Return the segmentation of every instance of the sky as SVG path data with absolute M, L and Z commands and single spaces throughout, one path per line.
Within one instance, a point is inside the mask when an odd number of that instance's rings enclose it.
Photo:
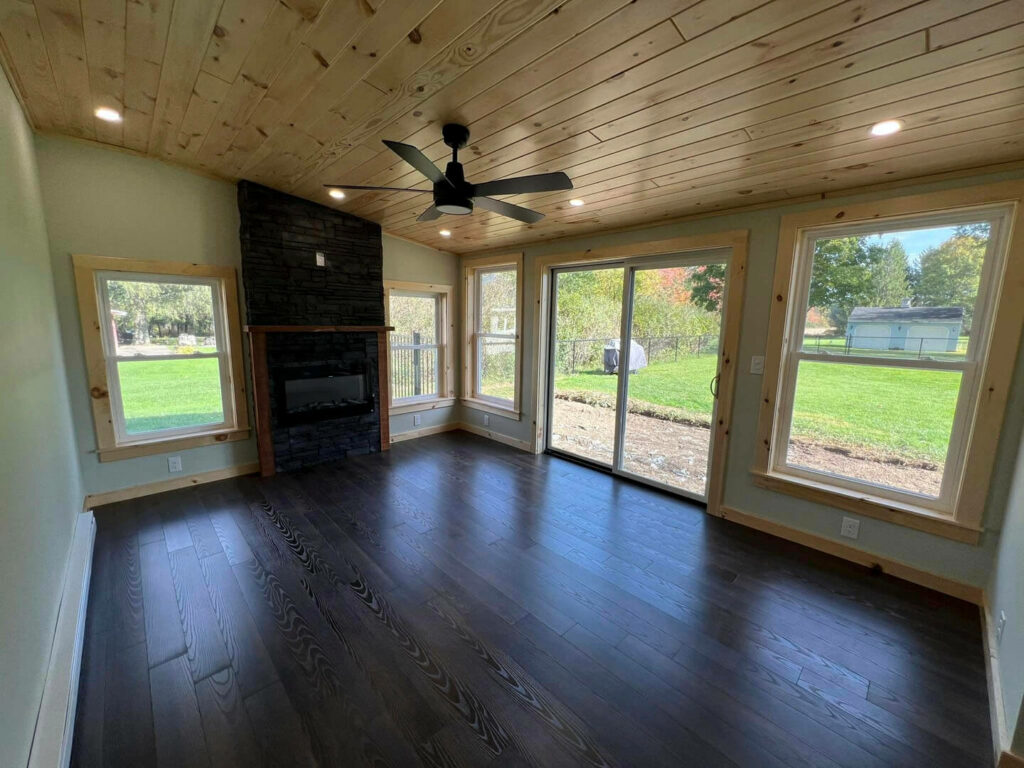
M 936 227 L 938 228 L 918 229 L 892 233 L 888 233 L 882 236 L 885 243 L 897 240 L 902 243 L 912 265 L 917 265 L 920 254 L 930 248 L 938 245 L 954 234 L 955 227 Z

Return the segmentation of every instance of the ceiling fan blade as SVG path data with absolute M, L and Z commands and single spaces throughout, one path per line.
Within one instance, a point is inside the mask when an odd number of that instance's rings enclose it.
M 430 221 L 439 218 L 443 214 L 435 206 L 431 206 L 424 211 L 417 219 L 419 221 Z
M 367 186 L 338 184 L 325 184 L 324 187 L 329 188 L 356 190 L 385 191 L 423 193 L 431 193 L 432 190 L 375 186 Z
M 443 172 L 425 155 L 416 147 L 403 143 L 383 140 L 384 144 L 390 149 L 397 154 L 406 162 L 425 176 L 435 184 L 444 181 L 448 181 Z
M 572 182 L 564 172 L 550 173 L 495 180 L 475 185 L 473 194 L 482 196 L 493 195 L 505 195 L 566 190 L 574 188 Z
M 536 223 L 544 218 L 544 214 L 519 206 L 502 201 L 487 197 L 474 197 L 473 201 L 475 205 L 490 211 L 527 223 Z

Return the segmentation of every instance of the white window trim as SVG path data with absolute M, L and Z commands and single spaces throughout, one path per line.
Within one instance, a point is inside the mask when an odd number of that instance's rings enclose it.
M 521 419 L 522 347 L 523 298 L 523 256 L 521 252 L 463 260 L 464 284 L 463 301 L 464 305 L 463 322 L 463 382 L 461 399 L 464 405 L 471 408 L 517 420 Z M 516 334 L 504 334 L 478 331 L 480 316 L 477 298 L 479 289 L 479 273 L 501 269 L 516 270 Z M 509 339 L 515 346 L 514 383 L 514 395 L 511 400 L 485 395 L 476 391 L 476 385 L 479 379 L 479 341 L 484 338 Z
M 1011 182 L 978 187 L 836 208 L 821 209 L 783 217 L 777 263 L 762 396 L 759 435 L 753 473 L 759 486 L 968 542 L 978 542 L 985 500 L 1024 318 L 1021 302 L 999 301 L 1003 286 L 1019 284 L 1023 277 L 1020 198 L 1024 196 L 1024 183 Z M 836 221 L 850 222 L 838 229 L 844 235 L 863 225 L 863 229 L 877 231 L 880 219 L 911 225 L 939 214 L 947 221 L 988 218 L 999 208 L 1006 212 L 990 239 L 979 297 L 967 362 L 932 361 L 919 366 L 915 361 L 860 357 L 853 364 L 879 364 L 964 370 L 940 502 L 915 494 L 799 469 L 781 463 L 788 439 L 795 365 L 801 359 L 814 359 L 816 355 L 800 352 L 811 258 L 800 251 L 807 238 L 835 228 Z M 829 362 L 851 362 L 847 357 Z
M 451 285 L 398 281 L 384 281 L 385 311 L 385 325 L 390 325 L 390 298 L 393 293 L 433 297 L 438 301 L 437 326 L 436 332 L 438 341 L 437 345 L 420 345 L 426 347 L 436 347 L 438 356 L 438 392 L 407 398 L 393 398 L 394 386 L 389 382 L 391 397 L 389 405 L 389 415 L 396 415 L 447 407 L 455 404 L 452 351 L 451 342 L 454 332 L 454 320 L 452 311 L 453 289 Z M 389 355 L 391 346 L 389 342 Z
M 178 262 L 146 261 L 76 254 L 72 256 L 75 275 L 97 444 L 97 452 L 101 461 L 118 460 L 249 438 L 249 434 L 237 292 L 236 275 L 234 268 Z M 149 280 L 161 282 L 190 282 L 213 286 L 215 319 L 218 352 L 198 355 L 170 355 L 150 356 L 147 360 L 217 357 L 222 361 L 219 366 L 224 420 L 217 424 L 161 430 L 132 435 L 126 433 L 120 395 L 116 349 L 108 323 L 99 320 L 110 316 L 106 293 L 102 288 L 105 282 L 120 277 L 127 280 Z

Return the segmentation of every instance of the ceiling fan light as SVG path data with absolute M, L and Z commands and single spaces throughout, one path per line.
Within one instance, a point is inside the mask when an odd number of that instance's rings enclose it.
M 444 203 L 436 205 L 437 210 L 444 214 L 455 215 L 464 215 L 472 213 L 472 206 L 466 204 L 456 203 Z

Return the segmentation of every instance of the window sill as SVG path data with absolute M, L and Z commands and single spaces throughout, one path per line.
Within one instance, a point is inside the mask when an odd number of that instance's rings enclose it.
M 248 439 L 250 435 L 250 429 L 231 429 L 135 443 L 109 448 L 102 448 L 97 451 L 100 462 L 116 461 L 198 447 L 220 443 L 231 442 Z
M 522 418 L 520 412 L 511 406 L 506 406 L 498 403 L 471 397 L 462 397 L 462 404 L 467 407 L 518 421 Z
M 981 529 L 967 526 L 935 511 L 869 495 L 850 491 L 800 478 L 786 477 L 752 470 L 755 485 L 763 488 L 839 509 L 911 528 L 964 543 L 975 545 L 980 541 Z
M 408 413 L 444 408 L 453 406 L 457 400 L 453 397 L 444 397 L 392 405 L 389 409 L 389 415 L 393 416 Z

